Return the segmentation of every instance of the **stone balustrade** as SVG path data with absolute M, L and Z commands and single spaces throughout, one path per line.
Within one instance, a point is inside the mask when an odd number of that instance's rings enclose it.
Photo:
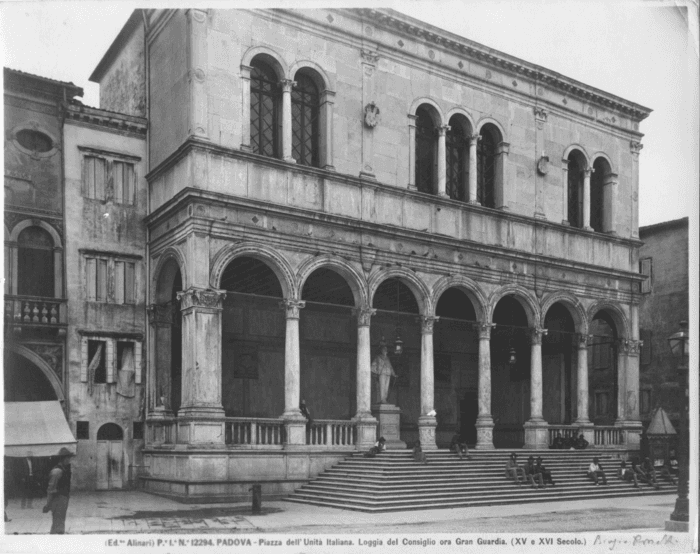
M 307 444 L 328 447 L 354 447 L 356 442 L 356 427 L 355 422 L 344 420 L 314 420 L 310 426 L 307 435 Z
M 280 447 L 284 444 L 284 424 L 281 419 L 271 418 L 248 418 L 236 417 L 236 418 L 225 418 L 225 444 L 234 446 L 263 447 L 277 446 Z
M 15 296 L 5 295 L 4 321 L 6 326 L 60 326 L 66 324 L 66 301 L 61 299 L 53 299 L 29 296 Z

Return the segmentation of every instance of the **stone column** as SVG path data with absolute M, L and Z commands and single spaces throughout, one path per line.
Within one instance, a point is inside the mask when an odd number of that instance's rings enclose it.
M 615 422 L 615 426 L 624 426 L 626 418 L 626 393 L 627 387 L 626 383 L 627 369 L 627 357 L 629 345 L 629 341 L 625 339 L 618 339 L 616 346 L 617 346 L 617 389 L 616 393 L 617 399 L 617 416 Z
M 329 90 L 325 90 L 322 95 L 321 102 L 320 116 L 321 120 L 320 128 L 322 131 L 320 148 L 321 160 L 321 167 L 326 170 L 335 171 L 333 163 L 333 124 L 334 102 L 335 92 Z
M 494 193 L 495 208 L 506 211 L 510 210 L 509 204 L 511 199 L 511 184 L 507 178 L 507 162 L 510 143 L 502 142 L 497 145 L 496 152 L 496 185 Z
M 421 399 L 421 414 L 418 421 L 419 431 L 419 440 L 423 450 L 437 450 L 435 434 L 437 423 L 435 415 L 430 415 L 434 410 L 434 377 L 433 354 L 433 324 L 440 318 L 433 316 L 419 316 L 421 327 L 421 387 L 420 391 Z
M 541 353 L 542 337 L 547 333 L 547 329 L 537 328 L 532 328 L 531 333 L 531 418 L 524 424 L 525 432 L 525 448 L 536 449 L 543 449 L 548 447 L 548 438 L 547 434 L 548 426 L 542 415 L 542 357 Z
M 482 137 L 477 133 L 469 136 L 469 189 L 468 202 L 471 204 L 479 204 L 477 197 L 477 148 L 478 140 Z
M 581 425 L 590 425 L 588 409 L 589 405 L 588 372 L 588 346 L 592 336 L 585 334 L 579 334 L 577 338 L 577 415 L 576 424 Z
M 615 228 L 617 222 L 616 219 L 616 199 L 617 182 L 618 174 L 610 173 L 605 176 L 603 184 L 603 203 L 604 207 L 603 214 L 603 231 L 612 235 L 617 235 Z
M 412 114 L 408 114 L 409 126 L 409 150 L 408 154 L 409 162 L 409 168 L 408 189 L 412 190 L 416 190 L 415 175 L 415 169 L 416 159 L 415 155 L 416 143 L 416 124 L 417 116 Z
M 63 285 L 63 259 L 64 261 L 63 250 L 61 247 L 53 247 L 54 259 L 54 294 L 56 298 L 64 298 Z
M 583 191 L 583 229 L 589 231 L 593 230 L 590 224 L 590 177 L 594 170 L 592 168 L 588 168 L 583 171 L 584 176 Z
M 253 149 L 250 144 L 250 104 L 251 76 L 252 66 L 240 64 L 241 91 L 242 95 L 241 110 L 241 149 L 249 152 Z
M 437 195 L 443 197 L 447 197 L 446 188 L 446 133 L 452 128 L 448 125 L 443 125 L 438 128 L 438 141 L 437 164 Z
M 630 141 L 630 151 L 632 155 L 632 173 L 630 190 L 631 188 L 631 224 L 632 238 L 639 238 L 639 207 L 638 203 L 639 195 L 639 156 L 643 146 L 639 141 Z
M 151 304 L 147 309 L 151 333 L 150 378 L 148 382 L 148 408 L 149 417 L 172 417 L 171 394 L 171 373 L 172 369 L 171 354 L 172 326 L 176 305 L 170 302 L 163 304 Z
M 493 440 L 493 433 L 494 423 L 491 413 L 491 371 L 490 348 L 490 338 L 491 330 L 496 325 L 489 323 L 479 323 L 476 325 L 479 335 L 478 392 L 478 416 L 476 424 L 477 434 L 477 440 L 476 449 L 481 450 L 487 450 L 494 449 Z
M 189 92 L 189 107 L 188 134 L 203 138 L 208 138 L 208 96 L 206 84 L 206 73 L 208 52 L 207 35 L 207 10 L 197 9 L 188 9 L 187 14 L 188 30 L 188 70 Z
M 286 79 L 279 82 L 282 89 L 282 146 L 283 160 L 290 163 L 297 163 L 292 155 L 292 120 L 291 97 L 292 88 L 297 85 L 295 81 Z
M 280 303 L 280 308 L 285 310 L 286 325 L 285 342 L 285 410 L 282 417 L 285 421 L 285 425 L 287 437 L 287 445 L 306 445 L 306 421 L 299 408 L 300 400 L 300 358 L 299 335 L 299 325 L 300 309 L 305 308 L 305 302 L 292 299 L 286 299 Z
M 365 450 L 373 445 L 376 440 L 376 434 L 377 420 L 372 416 L 371 409 L 371 358 L 370 325 L 371 316 L 375 314 L 377 310 L 367 307 L 352 310 L 357 319 L 357 357 L 356 380 L 356 399 L 357 411 L 354 418 L 357 428 L 357 437 L 356 446 L 358 450 Z
M 642 341 L 633 339 L 627 341 L 625 350 L 626 358 L 626 370 L 624 396 L 625 411 L 624 416 L 624 424 L 627 429 L 626 435 L 627 439 L 626 448 L 638 449 L 640 444 L 642 427 L 639 414 L 639 355 Z
M 569 160 L 565 158 L 562 161 L 562 169 L 563 177 L 562 181 L 563 185 L 562 187 L 563 205 L 562 207 L 563 211 L 563 215 L 562 224 L 566 225 L 570 225 L 568 218 L 568 166 Z
M 192 444 L 210 444 L 222 446 L 224 442 L 224 410 L 222 405 L 221 326 L 222 302 L 226 295 L 226 291 L 191 287 L 185 291 L 177 293 L 177 298 L 180 302 L 182 317 L 182 404 L 178 413 L 178 442 Z M 207 419 L 198 423 L 196 419 Z M 220 423 L 211 420 L 221 419 Z

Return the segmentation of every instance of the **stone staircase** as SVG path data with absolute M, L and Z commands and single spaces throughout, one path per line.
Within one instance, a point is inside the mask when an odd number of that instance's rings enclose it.
M 413 461 L 412 452 L 407 450 L 389 450 L 373 458 L 364 458 L 361 453 L 356 453 L 323 472 L 316 478 L 295 491 L 287 500 L 302 503 L 368 512 L 380 512 L 542 502 L 674 493 L 677 487 L 667 481 L 659 480 L 659 490 L 641 482 L 639 490 L 630 483 L 619 480 L 616 475 L 621 457 L 627 457 L 627 452 L 603 450 L 567 451 L 560 450 L 532 451 L 517 449 L 518 459 L 522 465 L 530 455 L 542 456 L 545 467 L 551 471 L 556 486 L 534 489 L 528 483 L 519 486 L 504 477 L 504 469 L 510 450 L 470 451 L 472 460 L 459 460 L 456 454 L 443 450 L 427 452 L 428 465 L 419 464 Z M 596 486 L 584 475 L 594 455 L 598 457 L 610 484 Z

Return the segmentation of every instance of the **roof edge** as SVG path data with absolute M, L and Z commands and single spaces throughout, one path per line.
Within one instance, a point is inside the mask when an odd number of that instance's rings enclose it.
M 639 233 L 640 235 L 649 233 L 660 230 L 681 227 L 688 227 L 689 223 L 689 219 L 686 215 L 686 217 L 667 221 L 641 227 L 639 227 Z
M 143 22 L 142 9 L 135 9 L 96 67 L 93 71 L 89 78 L 89 82 L 99 83 L 99 82 L 123 45 L 131 36 L 138 27 Z

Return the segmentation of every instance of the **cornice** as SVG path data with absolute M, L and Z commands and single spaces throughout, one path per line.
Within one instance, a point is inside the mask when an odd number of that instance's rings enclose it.
M 552 228 L 571 235 L 582 235 L 608 242 L 620 244 L 630 248 L 640 247 L 643 243 L 637 239 L 626 238 L 598 233 L 524 215 L 456 201 L 448 198 L 393 186 L 327 170 L 294 164 L 290 164 L 281 160 L 222 146 L 191 135 L 177 150 L 146 175 L 149 184 L 193 151 L 198 150 L 228 157 L 241 159 L 282 170 L 296 172 L 355 186 L 359 188 L 369 188 L 389 194 L 409 197 L 416 201 L 428 202 L 438 207 L 458 208 L 464 211 L 478 213 L 540 228 Z M 165 203 L 146 217 L 147 226 L 154 224 L 172 200 Z M 296 207 L 285 205 L 270 204 L 290 211 Z M 336 215 L 323 212 L 313 212 L 330 217 Z M 242 197 L 236 197 L 236 201 L 248 200 Z M 363 220 L 349 220 L 368 223 Z
M 105 130 L 120 133 L 127 133 L 131 136 L 135 136 L 139 138 L 145 138 L 147 133 L 148 125 L 147 120 L 143 118 L 95 108 L 79 104 L 74 103 L 65 105 L 64 110 L 66 121 L 78 124 L 87 125 Z

